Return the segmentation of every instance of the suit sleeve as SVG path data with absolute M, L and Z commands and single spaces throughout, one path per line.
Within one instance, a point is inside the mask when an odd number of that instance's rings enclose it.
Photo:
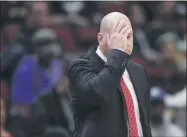
M 99 106 L 103 103 L 109 101 L 112 94 L 118 87 L 120 82 L 120 79 L 125 69 L 126 64 L 129 58 L 129 55 L 117 49 L 112 49 L 108 55 L 107 60 L 105 64 L 103 69 L 98 73 L 93 70 L 92 64 L 87 60 L 81 60 L 83 61 L 78 60 L 73 63 L 70 68 L 69 71 L 68 75 L 70 83 L 70 87 L 74 89 L 71 90 L 75 93 L 75 98 L 73 97 L 72 99 L 76 99 L 78 98 L 79 103 L 81 103 L 84 105 L 95 106 Z

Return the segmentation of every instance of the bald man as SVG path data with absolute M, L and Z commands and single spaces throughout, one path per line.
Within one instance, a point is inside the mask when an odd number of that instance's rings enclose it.
M 75 128 L 76 128 L 74 137 L 151 137 L 151 133 L 149 124 L 150 116 L 150 101 L 148 79 L 145 69 L 141 65 L 133 63 L 129 59 L 133 49 L 133 32 L 131 23 L 125 15 L 117 12 L 113 12 L 106 15 L 101 22 L 100 31 L 97 36 L 99 45 L 100 46 L 91 48 L 85 55 L 72 62 L 69 69 L 69 77 L 75 122 Z

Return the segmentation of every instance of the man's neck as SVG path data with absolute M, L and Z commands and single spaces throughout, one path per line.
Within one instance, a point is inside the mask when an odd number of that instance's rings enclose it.
M 103 50 L 103 47 L 99 45 L 98 47 L 103 55 L 106 57 L 107 57 L 107 52 L 104 48 Z
M 107 60 L 106 53 L 105 55 L 101 47 L 99 45 L 98 48 L 96 52 L 100 58 L 106 62 Z

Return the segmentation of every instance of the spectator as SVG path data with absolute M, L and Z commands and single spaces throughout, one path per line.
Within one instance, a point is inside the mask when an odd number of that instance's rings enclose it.
M 69 2 L 65 2 L 58 1 L 54 2 L 50 2 L 50 6 L 52 10 L 53 16 L 58 17 L 59 20 L 60 16 L 61 16 L 61 19 L 60 19 L 62 22 L 66 22 L 75 23 L 75 24 L 83 26 L 88 24 L 89 22 L 94 20 L 95 21 L 97 22 L 101 15 L 101 13 L 97 11 L 99 11 L 98 3 L 94 1 L 94 2 L 91 1 L 87 2 L 89 1 Z M 73 19 L 73 17 L 75 17 L 76 14 L 78 20 L 77 21 Z M 75 14 L 72 16 L 69 14 Z M 80 24 L 78 21 L 81 21 Z
M 0 105 L 1 103 L 0 109 L 1 113 L 0 128 L 1 128 L 0 135 L 3 137 L 25 137 L 24 133 L 22 131 L 19 127 L 15 127 L 17 126 L 13 124 L 15 123 L 7 125 L 6 124 L 6 117 L 7 115 L 5 109 L 6 111 L 6 107 L 3 97 L 1 96 L 1 101 Z
M 4 137 L 12 137 L 12 135 L 8 132 L 6 130 L 4 126 L 5 124 L 5 120 L 4 122 L 5 118 L 5 114 L 6 116 L 5 111 L 5 107 L 3 99 L 1 97 L 1 135 Z
M 172 74 L 173 76 L 175 72 L 176 74 L 176 66 L 175 62 L 176 50 L 176 36 L 172 33 L 169 32 L 161 35 L 160 35 L 156 41 L 156 46 L 159 47 L 160 51 L 160 55 L 161 54 L 163 58 L 162 57 L 162 61 L 160 61 L 160 65 L 165 64 L 165 67 L 167 67 L 167 75 L 170 75 L 170 78 Z
M 173 95 L 170 95 L 166 96 L 165 101 L 165 102 L 167 106 L 167 107 L 180 108 L 185 108 L 186 106 L 186 84 L 185 86 L 182 90 L 177 93 Z
M 77 2 L 73 1 L 75 2 L 60 2 L 61 8 L 61 10 L 64 10 L 67 16 L 68 20 L 68 22 L 74 25 L 83 26 L 85 26 L 89 24 L 89 23 L 88 19 L 81 15 L 81 11 L 84 10 L 85 6 L 85 2 L 81 1 L 75 1 Z
M 24 2 L 22 1 L 8 1 L 1 3 L 1 10 L 2 8 L 1 12 L 2 18 L 0 22 L 0 25 L 6 25 L 8 23 L 21 23 L 23 21 L 24 13 L 25 15 Z
M 166 94 L 163 90 L 162 88 L 157 87 L 153 87 L 151 90 L 151 108 L 152 112 L 151 123 L 151 129 L 153 137 L 163 136 L 164 137 L 181 137 L 185 137 L 185 134 L 183 130 L 177 125 L 173 123 L 172 124 L 171 115 L 167 110 L 164 102 L 165 94 Z
M 52 30 L 48 29 L 43 29 L 36 31 L 33 36 L 31 42 L 32 40 L 32 46 L 33 46 L 35 50 L 35 54 L 33 54 L 29 56 L 24 56 L 21 61 L 14 74 L 12 80 L 12 92 L 11 90 L 12 96 L 11 94 L 13 104 L 18 104 L 23 105 L 30 104 L 34 103 L 35 97 L 41 93 L 42 91 L 55 87 L 56 85 L 59 81 L 61 74 L 61 63 L 60 59 L 57 58 L 61 56 L 62 52 L 61 51 L 61 46 L 59 43 L 56 35 Z
M 9 41 L 9 45 L 13 42 L 13 43 L 18 41 L 24 43 L 25 45 L 23 46 L 28 46 L 29 41 L 30 37 L 34 31 L 38 28 L 49 27 L 51 24 L 51 18 L 49 8 L 46 2 L 32 2 L 30 3 L 26 3 L 24 9 L 25 7 L 25 10 L 24 21 L 18 24 L 18 29 L 16 33 L 15 38 L 13 38 L 13 40 L 14 41 L 8 39 L 7 41 Z M 7 37 L 8 29 L 7 29 L 5 25 L 4 34 L 7 39 Z M 30 48 L 29 51 L 31 50 Z
M 158 49 L 164 49 L 163 52 L 165 55 L 166 56 L 175 63 L 179 73 L 183 74 L 182 75 L 186 73 L 186 26 L 185 13 L 183 8 L 185 8 L 184 5 L 178 5 L 183 7 L 179 9 L 183 10 L 181 11 L 177 11 L 178 7 L 177 9 L 178 6 L 176 6 L 176 12 L 174 15 L 175 22 L 175 26 L 176 30 L 165 33 L 164 34 L 159 36 L 156 41 L 156 46 L 160 48 Z M 169 47 L 165 46 L 169 44 Z M 166 54 L 166 52 L 168 48 L 168 52 Z M 171 54 L 172 53 L 174 54 Z
M 160 60 L 159 55 L 157 52 L 151 49 L 150 45 L 145 32 L 143 29 L 145 27 L 146 23 L 146 17 L 144 12 L 141 6 L 137 4 L 133 4 L 133 6 L 132 4 L 129 11 L 129 15 L 132 22 L 132 24 L 134 28 L 134 33 L 135 43 L 136 41 L 135 46 L 136 44 L 135 49 L 136 52 L 136 49 L 140 49 L 138 50 L 147 60 L 151 61 L 155 61 Z
M 30 134 L 30 125 L 32 125 L 32 117 L 31 113 L 33 104 L 35 103 L 35 98 L 36 100 L 37 96 L 43 92 L 55 87 L 59 81 L 62 71 L 62 64 L 60 57 L 62 53 L 60 44 L 56 35 L 51 29 L 39 29 L 39 30 L 35 32 L 33 36 L 32 35 L 31 43 L 35 50 L 34 49 L 35 54 L 25 55 L 21 60 L 12 78 L 11 99 L 12 103 L 11 107 L 11 111 L 12 115 L 16 115 L 20 116 L 21 123 L 20 128 L 21 126 L 24 130 L 26 134 Z M 35 133 L 39 130 L 35 130 L 35 132 L 33 133 Z
M 169 23 L 171 21 L 174 9 L 176 5 L 176 2 L 172 1 L 161 1 L 163 2 L 159 2 L 156 7 L 156 12 L 155 19 L 158 19 L 159 17 L 159 20 L 155 20 L 155 21 L 159 21 L 160 20 L 161 22 L 159 23 L 167 23 L 168 26 L 168 24 L 172 25 Z
M 174 17 L 175 23 L 176 33 L 172 32 L 176 35 L 176 58 L 175 58 L 178 69 L 178 70 L 182 75 L 185 74 L 186 74 L 186 43 L 187 45 L 186 41 L 187 33 L 186 22 L 187 24 L 186 19 L 186 8 L 184 4 L 178 4 L 176 7 Z
M 175 5 L 176 5 L 176 2 L 172 1 L 161 1 L 163 2 L 158 2 L 158 4 L 156 4 L 156 8 L 154 12 L 155 14 L 153 19 L 150 23 L 149 27 L 147 27 L 147 34 L 151 47 L 156 50 L 159 50 L 157 46 L 155 44 L 156 39 L 162 34 L 167 32 L 171 30 L 173 30 L 173 24 L 172 17 Z
M 28 11 L 26 15 L 26 22 L 25 22 L 28 27 L 35 27 L 40 28 L 49 26 L 51 22 L 50 23 L 51 19 L 50 21 L 51 17 L 51 14 L 48 3 L 46 2 L 41 1 L 39 2 L 32 2 L 27 4 L 29 5 L 26 5 L 28 9 Z
M 33 112 L 36 114 L 36 121 L 43 119 L 42 121 L 45 123 L 45 129 L 58 128 L 62 129 L 67 132 L 67 133 L 72 134 L 74 130 L 74 126 L 72 110 L 70 105 L 70 101 L 68 95 L 67 84 L 67 78 L 65 77 L 63 77 L 61 81 L 57 87 L 55 88 L 54 88 L 45 94 L 44 94 L 39 97 L 38 96 L 38 100 L 36 104 L 37 109 L 34 109 L 37 111 Z
M 14 41 L 8 41 L 10 42 L 6 45 L 9 46 L 7 50 L 7 51 L 2 52 L 1 55 L 1 66 L 0 77 L 4 79 L 5 79 L 9 86 L 10 88 L 11 84 L 11 79 L 12 75 L 20 61 L 22 57 L 26 54 L 33 54 L 33 48 L 30 43 L 30 40 L 33 33 L 36 29 L 37 28 L 43 27 L 47 27 L 49 24 L 49 11 L 46 3 L 44 2 L 32 2 L 34 3 L 30 4 L 29 5 L 27 8 L 27 13 L 25 17 L 25 21 L 20 27 L 17 33 Z M 5 38 L 7 34 L 6 33 L 7 31 L 5 27 L 4 32 Z
M 187 44 L 186 43 L 185 41 L 180 39 L 180 38 L 177 34 L 177 32 L 170 32 L 160 35 L 156 41 L 156 46 L 160 49 L 162 56 L 163 54 L 163 58 L 159 65 L 165 67 L 165 77 L 167 77 L 167 81 L 170 82 L 169 86 L 172 92 L 175 92 L 181 90 L 184 86 L 186 82 L 186 46 L 183 46 Z M 183 31 L 183 35 L 185 35 L 184 33 Z
M 166 106 L 169 108 L 171 108 L 175 110 L 175 121 L 179 126 L 185 130 L 186 128 L 186 120 L 185 122 L 186 116 L 186 90 L 187 92 L 186 88 L 186 84 L 185 87 L 183 89 L 172 95 L 167 95 L 165 99 Z

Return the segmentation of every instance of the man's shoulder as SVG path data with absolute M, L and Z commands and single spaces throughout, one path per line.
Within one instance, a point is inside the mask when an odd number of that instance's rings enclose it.
M 132 65 L 130 66 L 137 68 L 135 69 L 145 70 L 144 66 L 135 62 L 129 60 L 128 65 Z
M 91 61 L 87 55 L 82 55 L 84 56 L 81 56 L 78 58 L 71 61 L 69 66 L 68 70 L 70 70 L 77 67 L 91 67 L 92 62 Z
M 127 65 L 131 66 L 129 67 L 134 69 L 133 70 L 137 72 L 139 74 L 141 74 L 141 77 L 142 75 L 147 77 L 148 80 L 148 75 L 147 71 L 143 65 L 141 64 L 139 64 L 135 62 L 129 60 L 128 64 Z
M 96 51 L 97 47 L 91 47 L 85 54 L 71 61 L 70 62 L 69 69 L 73 68 L 77 66 L 90 66 L 94 61 L 95 63 L 95 58 L 97 55 L 96 56 Z
M 70 66 L 78 63 L 78 64 L 85 63 L 91 63 L 89 58 L 85 55 L 81 56 L 80 57 L 75 59 L 72 61 L 71 60 Z

